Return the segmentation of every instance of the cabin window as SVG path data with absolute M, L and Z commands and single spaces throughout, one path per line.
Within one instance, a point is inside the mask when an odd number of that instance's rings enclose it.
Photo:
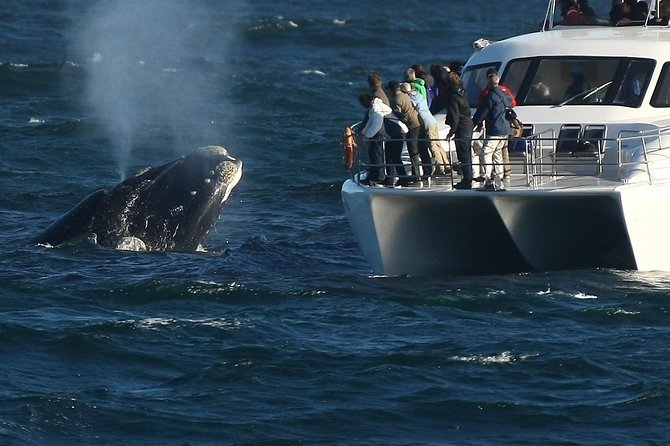
M 500 62 L 469 67 L 463 71 L 462 79 L 467 95 L 467 97 L 470 107 L 475 108 L 477 104 L 480 93 L 487 85 L 487 73 L 490 69 L 499 70 Z
M 655 64 L 654 60 L 623 58 L 606 58 L 530 58 L 513 60 L 507 65 L 500 81 L 514 91 L 519 105 L 567 105 L 607 104 L 634 107 L 640 106 L 646 90 Z
M 658 83 L 655 90 L 651 101 L 651 105 L 655 107 L 670 107 L 670 63 L 665 63 L 662 68 Z
M 509 68 L 506 71 L 504 77 L 504 82 L 501 78 L 501 83 L 508 87 L 513 94 L 516 94 L 520 90 L 522 83 L 531 63 L 531 60 L 521 60 L 517 62 L 519 63 L 510 64 Z

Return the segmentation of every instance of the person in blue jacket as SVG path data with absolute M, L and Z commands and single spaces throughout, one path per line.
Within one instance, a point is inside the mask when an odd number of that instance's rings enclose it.
M 485 169 L 485 185 L 491 185 L 495 174 L 502 178 L 503 170 L 503 156 L 502 152 L 503 148 L 506 143 L 511 132 L 511 127 L 509 122 L 505 116 L 505 109 L 512 106 L 508 97 L 499 86 L 500 76 L 496 73 L 491 73 L 488 77 L 488 82 L 489 92 L 478 107 L 473 118 L 476 131 L 480 131 L 485 124 L 485 138 L 482 151 L 484 159 Z

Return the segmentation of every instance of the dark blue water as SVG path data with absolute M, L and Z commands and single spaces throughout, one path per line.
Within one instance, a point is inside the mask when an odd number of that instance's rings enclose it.
M 670 435 L 670 350 L 670 274 L 607 270 L 433 279 L 374 277 L 359 253 L 343 213 L 339 191 L 346 174 L 340 163 L 340 128 L 362 115 L 356 99 L 369 70 L 379 70 L 387 80 L 401 75 L 409 64 L 468 58 L 472 41 L 482 36 L 497 39 L 536 28 L 545 10 L 544 0 L 534 0 L 512 7 L 506 2 L 452 0 L 418 7 L 403 2 L 295 1 L 129 1 L 6 0 L 0 3 L 0 296 L 0 444 L 17 445 L 302 445 L 579 445 L 666 444 Z M 138 168 L 165 163 L 204 144 L 222 144 L 245 163 L 244 175 L 201 253 L 145 253 L 114 251 L 83 243 L 54 249 L 31 246 L 27 241 L 94 189 L 112 186 Z

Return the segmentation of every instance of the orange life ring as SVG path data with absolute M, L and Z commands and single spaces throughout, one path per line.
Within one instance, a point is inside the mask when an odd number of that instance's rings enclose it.
M 343 160 L 346 170 L 352 170 L 354 163 L 354 153 L 356 145 L 354 133 L 351 127 L 345 126 L 342 139 Z

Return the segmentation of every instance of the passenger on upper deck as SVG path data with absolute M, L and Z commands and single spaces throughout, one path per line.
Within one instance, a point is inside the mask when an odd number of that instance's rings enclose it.
M 612 8 L 610 12 L 610 22 L 614 25 L 623 25 L 638 21 L 643 21 L 646 19 L 648 8 L 646 3 L 635 0 L 612 0 Z
M 661 0 L 660 5 L 658 17 L 658 22 L 663 25 L 668 25 L 668 24 L 670 17 L 670 0 Z
M 611 24 L 616 26 L 624 17 L 624 0 L 612 0 L 612 7 L 609 15 Z
M 578 6 L 583 18 L 590 22 L 594 22 L 597 17 L 595 12 L 592 7 L 588 4 L 588 0 L 577 0 Z
M 561 8 L 561 20 L 560 24 L 574 24 L 583 23 L 582 14 L 580 10 L 579 5 L 576 0 L 560 0 Z

